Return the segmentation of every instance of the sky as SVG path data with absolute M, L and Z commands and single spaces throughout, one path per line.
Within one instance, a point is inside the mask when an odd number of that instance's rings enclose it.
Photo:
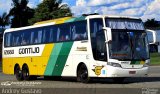
M 75 16 L 79 16 L 83 14 L 93 13 L 97 13 L 101 14 L 110 15 L 125 16 L 138 17 L 142 18 L 143 21 L 147 21 L 145 20 L 150 19 L 155 18 L 155 19 L 160 21 L 160 0 L 63 0 L 64 5 L 65 4 L 68 4 L 71 9 L 71 10 L 74 15 Z M 0 0 L 0 14 L 1 16 L 3 12 L 9 12 L 10 8 L 12 8 L 11 4 L 12 0 Z M 32 8 L 36 8 L 37 5 L 43 1 L 44 0 L 29 0 L 29 2 L 28 6 Z

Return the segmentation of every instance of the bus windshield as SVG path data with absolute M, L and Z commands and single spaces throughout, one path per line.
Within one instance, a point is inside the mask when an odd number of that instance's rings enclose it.
M 149 53 L 148 49 L 146 33 L 144 32 L 140 32 L 136 31 L 138 32 L 129 31 L 129 30 L 125 32 L 124 31 L 112 30 L 113 31 L 112 34 L 113 39 L 112 42 L 109 43 L 109 46 L 110 58 L 114 59 L 125 60 L 132 60 L 130 59 L 139 60 L 145 60 L 149 58 Z
M 145 60 L 149 58 L 148 44 L 147 37 L 146 33 L 145 32 L 143 24 L 141 20 L 125 19 L 106 19 L 106 25 L 112 29 L 112 40 L 109 44 L 109 55 L 111 59 L 128 60 Z

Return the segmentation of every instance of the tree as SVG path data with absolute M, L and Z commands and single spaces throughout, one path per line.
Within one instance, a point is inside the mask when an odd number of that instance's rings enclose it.
M 9 17 L 10 15 L 12 19 L 11 20 L 11 27 L 14 28 L 21 27 L 29 25 L 28 20 L 32 18 L 34 14 L 34 10 L 30 8 L 27 6 L 28 2 L 28 0 L 12 0 L 13 3 L 12 4 L 13 8 L 10 10 L 9 15 Z
M 149 27 L 147 28 L 153 27 L 151 28 L 155 27 L 158 27 L 159 26 L 158 21 L 157 21 L 154 19 L 146 19 L 148 20 L 144 23 L 145 27 Z
M 31 25 L 32 24 L 33 24 L 40 21 L 48 20 L 67 16 L 72 16 L 72 15 L 71 11 L 67 4 L 62 4 L 62 0 L 42 0 L 44 1 L 40 4 L 38 6 L 35 10 L 35 13 L 33 18 L 29 21 Z
M 8 26 L 9 24 L 9 17 L 5 11 L 0 17 L 0 25 L 3 30 L 7 24 Z

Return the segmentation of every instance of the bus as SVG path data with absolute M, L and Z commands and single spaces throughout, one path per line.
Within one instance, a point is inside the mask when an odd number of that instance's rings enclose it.
M 152 32 L 153 36 L 153 43 L 156 43 L 155 33 L 154 31 L 145 29 L 142 21 L 140 18 L 130 17 L 108 16 L 110 15 L 84 15 L 80 17 L 66 17 L 47 21 L 39 22 L 33 25 L 19 28 L 13 28 L 5 30 L 3 40 L 2 54 L 3 64 L 3 73 L 8 74 L 14 74 L 18 80 L 29 80 L 36 77 L 42 76 L 46 77 L 50 76 L 55 77 L 74 77 L 80 82 L 85 83 L 89 82 L 93 78 L 113 78 L 114 81 L 123 81 L 127 77 L 142 77 L 147 76 L 149 68 L 150 59 L 148 38 L 146 33 L 147 31 Z

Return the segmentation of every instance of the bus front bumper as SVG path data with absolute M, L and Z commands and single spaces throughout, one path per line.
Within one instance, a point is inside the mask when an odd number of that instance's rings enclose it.
M 107 70 L 107 72 L 106 76 L 109 77 L 147 77 L 148 75 L 148 73 L 149 67 L 145 67 L 137 69 L 126 69 L 118 67 L 116 67 L 108 66 L 106 70 Z

